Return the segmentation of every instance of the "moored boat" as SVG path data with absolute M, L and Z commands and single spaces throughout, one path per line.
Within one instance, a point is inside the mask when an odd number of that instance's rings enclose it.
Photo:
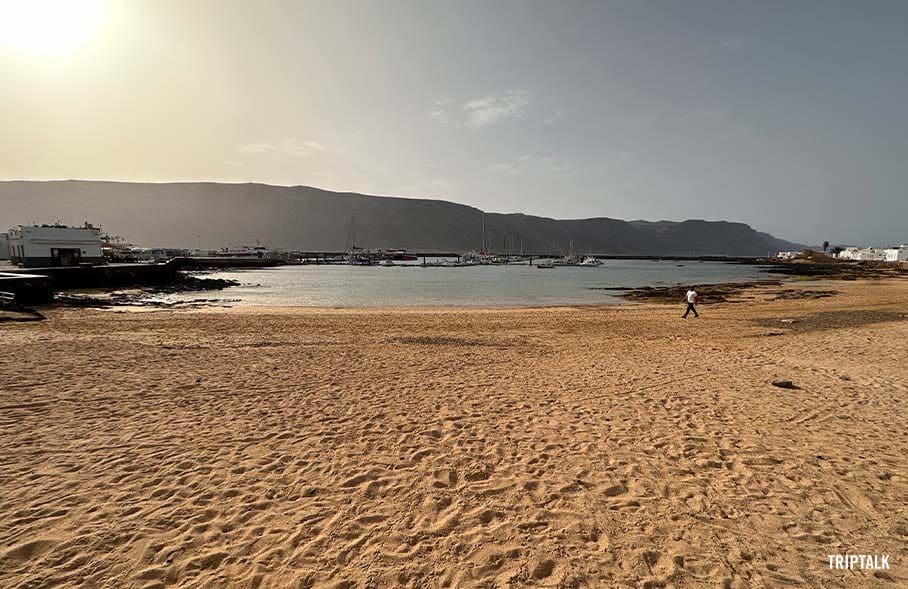
M 592 256 L 587 256 L 577 265 L 584 267 L 597 267 L 602 265 L 602 262 L 596 258 Z

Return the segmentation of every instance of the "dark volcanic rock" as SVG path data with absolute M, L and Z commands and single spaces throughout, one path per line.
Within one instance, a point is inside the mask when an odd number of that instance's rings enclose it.
M 737 295 L 750 288 L 758 286 L 777 286 L 782 283 L 777 280 L 762 280 L 749 282 L 700 285 L 695 286 L 699 299 L 699 304 L 708 304 L 728 301 L 730 297 Z M 632 290 L 620 296 L 626 299 L 634 301 L 664 303 L 681 303 L 690 285 L 676 285 L 663 287 L 644 287 Z
M 875 310 L 837 310 L 817 313 L 795 319 L 763 318 L 753 321 L 761 327 L 788 329 L 792 332 L 804 332 L 820 330 L 857 327 L 869 324 L 908 320 L 908 314 L 897 311 Z
M 111 290 L 101 296 L 79 294 L 61 293 L 55 294 L 54 303 L 70 307 L 107 308 L 118 306 L 135 306 L 165 308 L 194 307 L 216 304 L 221 304 L 225 302 L 217 299 L 197 299 L 182 301 L 166 301 L 154 298 L 161 295 L 218 290 L 239 285 L 239 281 L 224 279 L 203 278 L 178 272 L 175 282 L 171 284 L 150 286 L 134 290 L 122 291 Z

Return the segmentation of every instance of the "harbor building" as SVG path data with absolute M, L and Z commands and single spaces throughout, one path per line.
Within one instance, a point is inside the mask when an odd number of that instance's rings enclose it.
M 0 233 L 0 260 L 10 260 L 10 253 L 9 240 L 8 233 Z
M 10 229 L 8 236 L 11 262 L 26 267 L 75 266 L 81 264 L 103 264 L 101 230 L 86 222 L 82 227 L 71 227 L 59 224 L 45 225 L 18 226 Z

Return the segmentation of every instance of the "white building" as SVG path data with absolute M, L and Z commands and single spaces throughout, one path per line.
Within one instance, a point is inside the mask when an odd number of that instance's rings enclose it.
M 903 262 L 908 261 L 908 244 L 903 244 L 896 248 L 888 248 L 884 250 L 885 256 L 885 261 L 892 262 Z
M 10 259 L 10 251 L 8 233 L 0 233 L 0 260 L 6 260 Z
M 849 260 L 856 259 L 855 256 L 856 252 L 862 248 L 855 246 L 848 246 L 843 248 L 836 254 L 833 256 L 837 259 Z
M 792 259 L 797 256 L 799 252 L 795 251 L 778 251 L 776 257 L 776 258 L 781 259 Z
M 82 263 L 103 264 L 101 230 L 87 223 L 82 227 L 70 227 L 62 225 L 18 226 L 9 230 L 9 245 L 12 263 L 28 267 L 72 266 Z
M 857 251 L 854 259 L 862 261 L 884 261 L 886 257 L 885 250 L 878 248 L 862 248 Z
M 880 248 L 847 247 L 835 256 L 839 259 L 858 261 L 884 261 L 886 258 L 886 254 L 884 250 Z
M 896 248 L 866 248 L 850 246 L 845 248 L 835 256 L 839 259 L 861 261 L 880 261 L 897 262 L 908 261 L 908 245 L 902 245 Z

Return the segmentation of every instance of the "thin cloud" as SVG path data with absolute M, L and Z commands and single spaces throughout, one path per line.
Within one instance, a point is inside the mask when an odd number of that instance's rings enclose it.
M 445 109 L 441 108 L 434 108 L 427 113 L 427 117 L 431 120 L 441 125 L 446 126 L 450 124 L 450 120 Z
M 286 139 L 283 145 L 283 150 L 286 155 L 295 156 L 309 156 L 321 152 L 327 151 L 327 148 L 317 142 L 309 140 L 301 141 L 294 139 Z
M 474 130 L 491 125 L 503 119 L 514 119 L 524 117 L 529 110 L 532 100 L 532 94 L 525 90 L 512 90 L 499 94 L 489 95 L 464 102 L 458 109 L 451 98 L 442 98 L 436 101 L 426 115 L 429 120 L 439 125 L 449 127 L 466 127 Z M 557 118 L 563 115 L 563 111 L 556 111 L 551 117 Z
M 314 154 L 328 151 L 327 147 L 315 141 L 309 140 L 286 139 L 277 146 L 270 143 L 250 143 L 239 147 L 239 151 L 243 153 L 252 155 L 275 154 L 286 156 L 301 157 L 309 156 Z
M 249 154 L 261 154 L 269 152 L 274 150 L 274 146 L 270 144 L 264 143 L 253 143 L 251 144 L 247 144 L 240 147 L 239 151 Z
M 496 162 L 489 165 L 489 167 L 492 171 L 510 176 L 514 176 L 523 174 L 525 170 L 520 164 L 513 162 Z
M 526 113 L 530 105 L 532 96 L 530 92 L 523 90 L 513 90 L 500 94 L 487 96 L 469 101 L 461 105 L 465 116 L 464 124 L 468 127 L 475 130 L 495 123 L 503 119 L 522 118 Z
M 576 164 L 569 162 L 565 162 L 553 157 L 543 157 L 537 159 L 544 170 L 550 172 L 563 174 L 572 173 L 576 170 Z
M 552 113 L 543 120 L 544 125 L 551 125 L 556 121 L 564 116 L 564 110 L 559 108 Z
M 573 175 L 579 169 L 575 163 L 566 161 L 550 156 L 538 156 L 526 154 L 516 157 L 512 161 L 496 162 L 489 165 L 490 170 L 509 176 L 517 176 L 529 173 L 541 173 L 565 176 Z
M 427 115 L 428 119 L 442 126 L 452 126 L 452 122 L 451 118 L 448 114 L 448 106 L 453 103 L 452 99 L 446 97 L 438 100 L 434 103 L 433 108 L 428 111 Z

